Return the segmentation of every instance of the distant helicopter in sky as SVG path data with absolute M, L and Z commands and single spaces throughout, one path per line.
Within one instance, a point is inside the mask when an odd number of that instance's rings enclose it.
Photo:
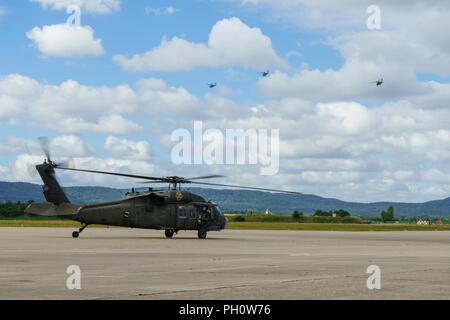
M 376 81 L 370 82 L 377 85 L 375 86 L 380 86 L 384 84 L 384 79 L 383 78 Z
M 266 70 L 268 71 L 260 72 L 259 73 L 263 76 L 261 77 L 266 77 L 270 75 L 270 70 Z
M 212 89 L 216 87 L 217 87 L 217 83 L 212 83 L 214 84 L 207 84 L 210 89 Z

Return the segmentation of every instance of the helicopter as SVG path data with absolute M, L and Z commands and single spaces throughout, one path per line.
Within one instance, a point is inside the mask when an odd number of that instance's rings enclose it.
M 377 85 L 375 86 L 379 86 L 383 85 L 384 81 L 384 79 L 379 79 L 379 80 L 371 82 L 372 83 Z
M 202 197 L 191 192 L 182 190 L 181 185 L 192 184 L 266 191 L 271 192 L 300 194 L 295 192 L 272 189 L 201 182 L 201 180 L 225 177 L 220 175 L 213 175 L 190 178 L 184 178 L 175 176 L 169 177 L 153 177 L 93 170 L 76 169 L 65 164 L 57 164 L 52 161 L 48 150 L 44 150 L 47 158 L 43 163 L 35 166 L 43 182 L 43 193 L 47 203 L 32 203 L 26 208 L 25 213 L 32 215 L 63 218 L 81 223 L 81 227 L 72 233 L 72 238 L 79 238 L 80 234 L 90 225 L 101 225 L 145 229 L 164 230 L 166 238 L 171 238 L 180 231 L 197 231 L 198 239 L 206 239 L 208 232 L 225 230 L 228 221 L 217 204 L 206 200 Z M 56 178 L 56 170 L 62 170 L 140 179 L 145 183 L 169 183 L 169 190 L 154 190 L 150 188 L 144 192 L 138 192 L 133 189 L 126 194 L 124 198 L 113 202 L 87 205 L 72 204 Z M 45 141 L 42 145 L 48 145 Z
M 268 77 L 270 75 L 270 71 L 268 69 L 267 71 L 262 72 L 258 72 L 263 76 L 261 77 Z
M 210 89 L 212 89 L 216 87 L 217 87 L 217 83 L 209 83 L 211 84 L 207 84 Z

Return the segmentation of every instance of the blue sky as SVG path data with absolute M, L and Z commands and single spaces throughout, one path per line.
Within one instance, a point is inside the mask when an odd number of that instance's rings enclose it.
M 75 157 L 78 166 L 162 175 L 175 173 L 185 175 L 215 172 L 230 176 L 225 182 L 286 188 L 354 201 L 409 201 L 438 199 L 450 195 L 449 161 L 450 157 L 450 129 L 447 120 L 449 111 L 450 47 L 444 35 L 449 30 L 450 6 L 444 1 L 433 0 L 427 5 L 417 1 L 407 7 L 396 1 L 380 1 L 382 27 L 378 30 L 368 30 L 366 25 L 368 1 L 255 0 L 139 1 L 111 0 L 23 0 L 19 1 L 0 1 L 0 62 L 0 180 L 39 182 L 32 165 L 42 157 L 35 139 L 41 136 L 52 137 L 55 157 Z M 280 129 L 281 146 L 280 173 L 275 177 L 259 176 L 257 167 L 175 166 L 170 162 L 170 134 L 177 128 L 191 129 L 195 120 L 202 120 L 206 127 L 222 130 L 229 128 Z M 62 173 L 62 181 L 68 185 L 92 184 L 120 186 L 129 185 L 134 182 Z M 63 28 L 68 16 L 65 9 L 71 2 L 81 6 L 81 27 L 75 31 Z M 386 84 L 379 88 L 369 83 L 383 77 Z M 258 71 L 271 70 L 270 77 L 262 78 Z M 206 84 L 217 81 L 219 87 L 211 90 Z

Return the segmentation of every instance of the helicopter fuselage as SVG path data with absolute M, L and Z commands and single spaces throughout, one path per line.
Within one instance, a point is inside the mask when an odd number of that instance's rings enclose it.
M 192 230 L 219 231 L 224 229 L 226 224 L 226 219 L 216 204 L 206 201 L 199 196 L 186 191 L 153 191 L 143 193 L 135 192 L 127 194 L 125 199 L 115 202 L 84 206 L 79 209 L 77 214 L 69 218 L 85 225 L 104 225 L 146 229 L 167 230 L 172 230 L 175 232 L 182 230 Z

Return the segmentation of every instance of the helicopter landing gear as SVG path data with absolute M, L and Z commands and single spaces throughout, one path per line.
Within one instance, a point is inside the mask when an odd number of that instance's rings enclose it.
M 198 238 L 201 239 L 206 239 L 207 237 L 207 230 L 204 228 L 200 228 L 198 231 Z
M 176 230 L 171 229 L 167 229 L 166 231 L 165 229 L 165 234 L 166 238 L 171 239 L 169 238 L 173 238 L 174 235 L 178 233 Z
M 81 228 L 77 231 L 74 231 L 72 234 L 72 236 L 74 239 L 79 238 L 80 234 L 89 226 L 87 224 L 83 224 Z

